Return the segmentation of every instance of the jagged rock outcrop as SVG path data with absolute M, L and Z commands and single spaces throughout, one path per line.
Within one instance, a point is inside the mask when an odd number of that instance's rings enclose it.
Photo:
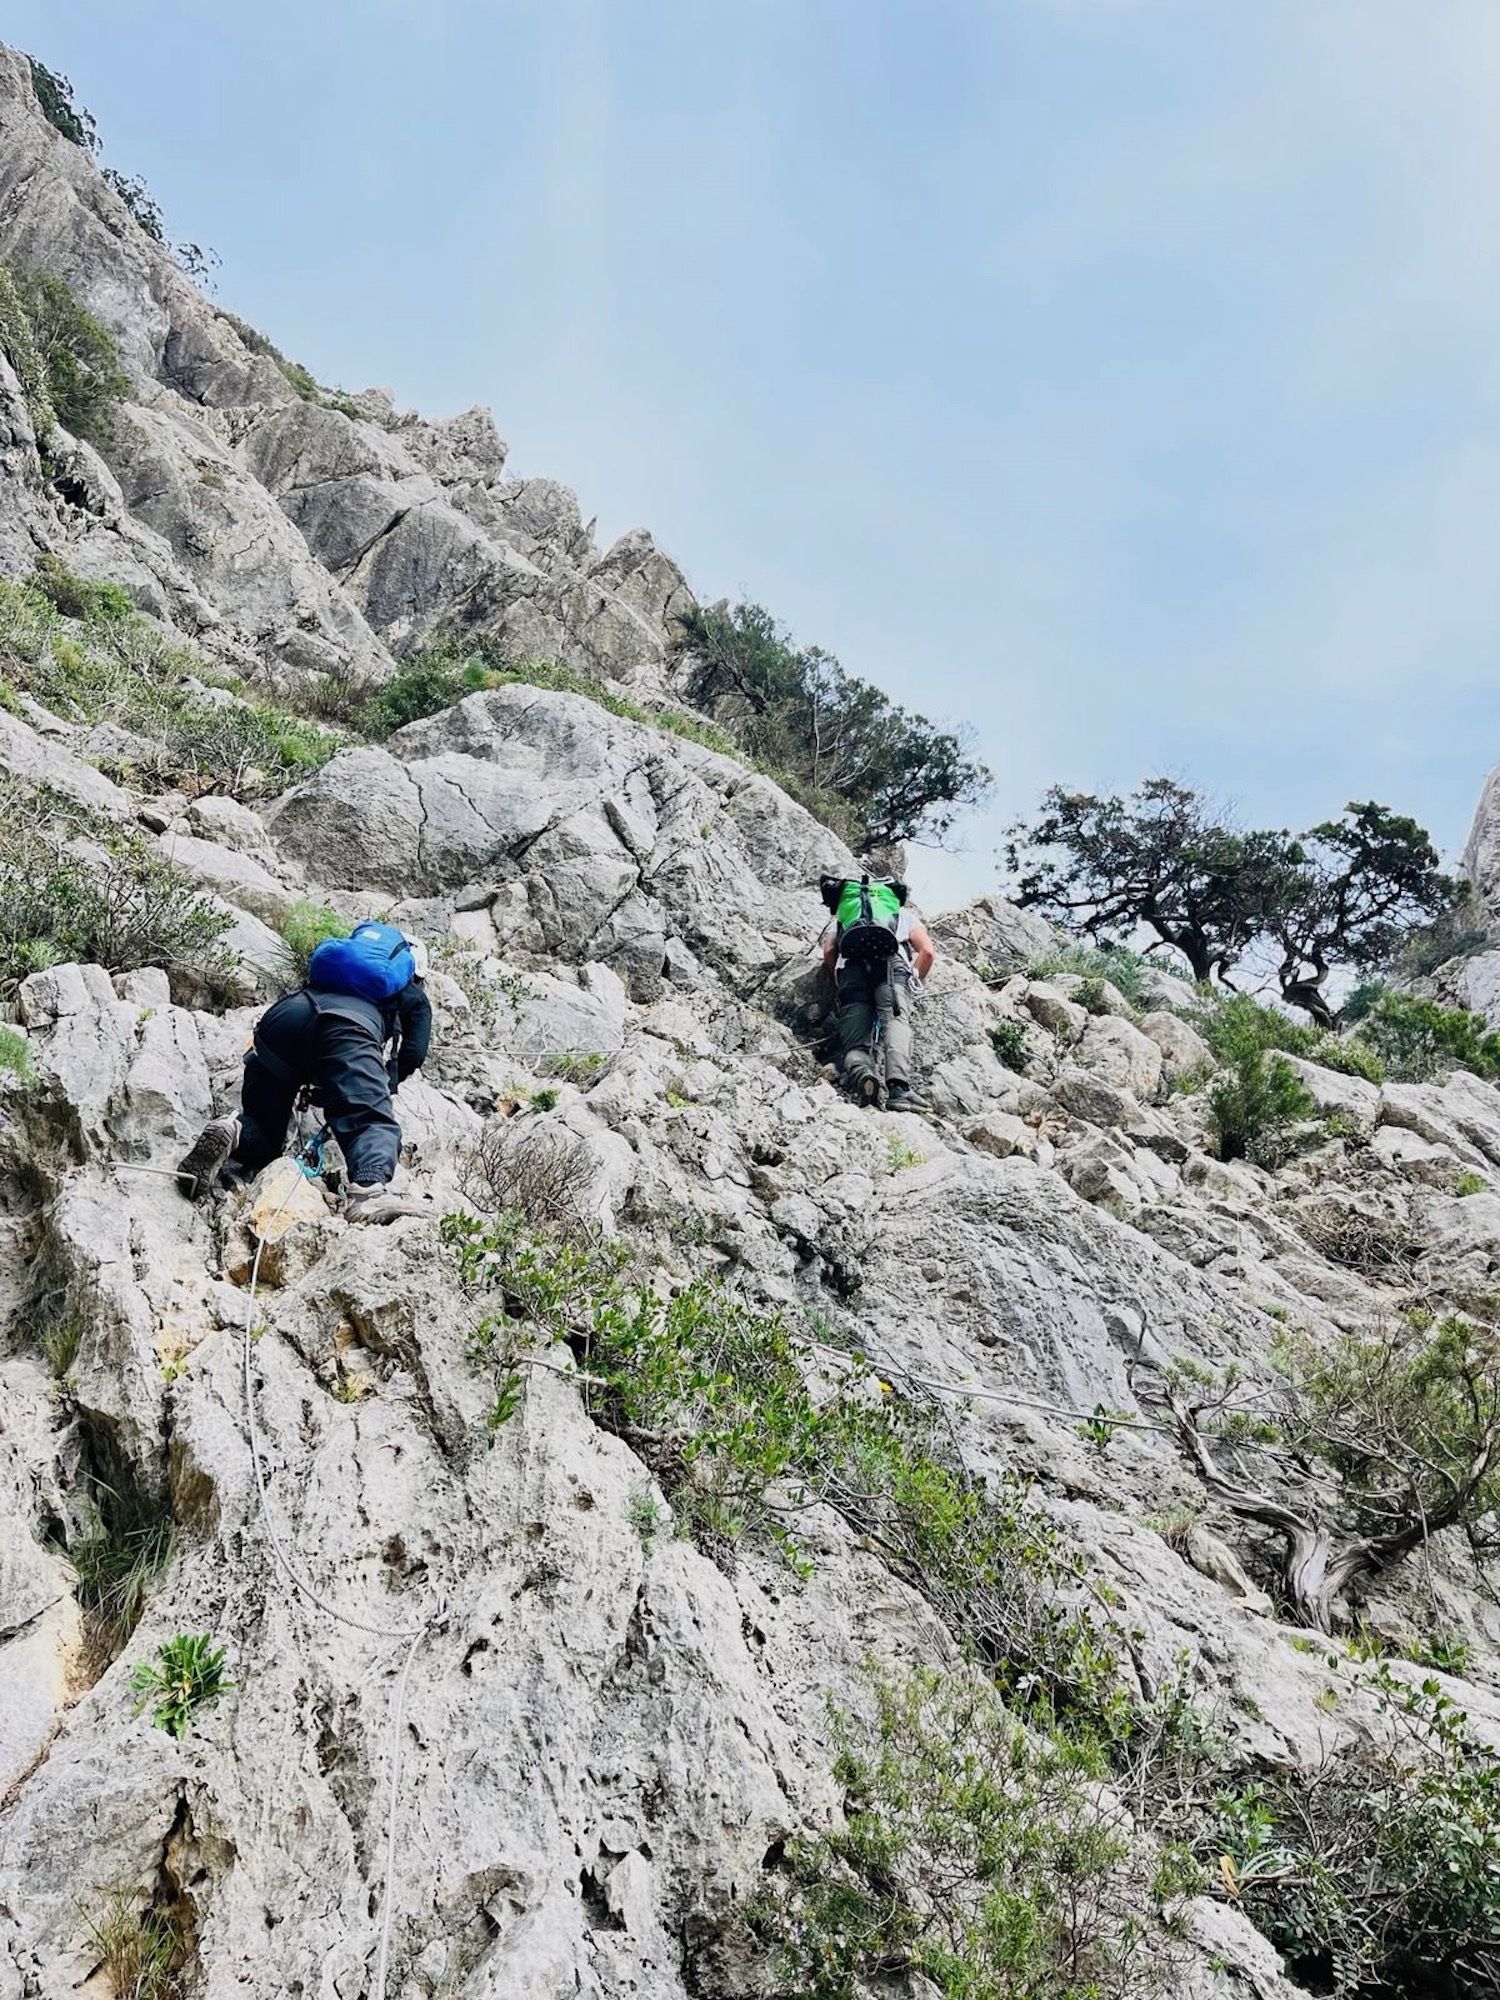
M 77 572 L 122 581 L 142 607 L 271 674 L 378 680 L 390 672 L 390 656 L 447 630 L 484 637 L 654 692 L 679 618 L 692 599 L 679 571 L 642 529 L 599 551 L 568 490 L 549 481 L 504 479 L 505 451 L 484 409 L 439 422 L 397 415 L 378 393 L 316 401 L 300 394 L 267 341 L 203 298 L 135 220 L 84 151 L 54 131 L 39 111 L 24 57 L 0 49 L 0 263 L 57 274 L 116 339 L 133 391 L 105 457 L 65 437 L 46 477 L 12 371 L 0 360 L 0 452 L 19 504 L 7 506 L 0 549 L 11 571 L 23 571 L 37 550 L 62 551 Z

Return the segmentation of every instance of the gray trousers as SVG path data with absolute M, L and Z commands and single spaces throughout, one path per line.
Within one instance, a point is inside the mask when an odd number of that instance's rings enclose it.
M 884 1044 L 884 1071 L 886 1083 L 910 1083 L 912 1051 L 911 999 L 904 979 L 887 980 L 858 966 L 845 966 L 837 975 L 839 1009 L 836 1020 L 843 1079 L 852 1086 L 876 1070 L 873 1052 L 874 1031 L 878 1020 Z

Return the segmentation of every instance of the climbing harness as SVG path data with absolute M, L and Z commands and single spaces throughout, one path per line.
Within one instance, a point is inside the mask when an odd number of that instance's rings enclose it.
M 256 1488 L 266 1537 L 276 1563 L 296 1592 L 336 1622 L 372 1638 L 405 1643 L 407 1648 L 396 1686 L 390 1727 L 389 1790 L 379 1940 L 370 2000 L 385 2000 L 398 1846 L 400 1786 L 403 1757 L 404 1710 L 409 1678 L 418 1652 L 425 1641 L 447 1622 L 447 1600 L 440 1595 L 430 1616 L 415 1626 L 381 1626 L 358 1619 L 332 1605 L 294 1566 L 278 1531 L 265 1476 L 251 1365 L 256 1300 L 262 1256 L 267 1236 L 301 1182 L 293 1181 L 257 1239 L 248 1288 L 247 1310 L 242 1333 L 242 1369 L 247 1431 Z M 320 1159 L 325 1127 L 301 1143 L 292 1155 L 303 1175 L 310 1170 L 300 1155 L 312 1143 Z

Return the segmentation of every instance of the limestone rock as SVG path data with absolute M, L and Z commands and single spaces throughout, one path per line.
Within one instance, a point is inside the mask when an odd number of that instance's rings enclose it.
M 1097 1078 L 1132 1095 L 1144 1104 L 1152 1101 L 1160 1089 L 1163 1068 L 1162 1053 L 1156 1042 L 1124 1019 L 1109 1014 L 1090 1016 L 1075 1053 L 1074 1062 Z
M 1321 1116 L 1336 1116 L 1349 1127 L 1353 1135 L 1361 1139 L 1371 1139 L 1382 1116 L 1382 1097 L 1380 1087 L 1356 1076 L 1328 1069 L 1304 1058 L 1289 1054 L 1282 1057 L 1309 1093 Z
M 1041 981 L 1030 981 L 1022 995 L 1022 1004 L 1035 1020 L 1048 1030 L 1064 1045 L 1076 1044 L 1082 1036 L 1091 1018 L 1085 1009 L 1067 997 L 1058 986 Z
M 1207 1042 L 1187 1023 L 1172 1013 L 1157 1011 L 1146 1014 L 1139 1022 L 1140 1031 L 1154 1042 L 1161 1053 L 1163 1076 L 1170 1086 L 1209 1075 L 1217 1066 L 1216 1059 Z

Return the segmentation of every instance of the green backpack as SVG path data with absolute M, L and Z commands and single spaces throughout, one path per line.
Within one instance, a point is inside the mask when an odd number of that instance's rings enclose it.
M 875 881 L 867 874 L 857 880 L 824 876 L 820 883 L 821 896 L 838 923 L 838 950 L 846 962 L 879 965 L 889 960 L 898 949 L 900 911 L 907 897 L 906 884 Z

